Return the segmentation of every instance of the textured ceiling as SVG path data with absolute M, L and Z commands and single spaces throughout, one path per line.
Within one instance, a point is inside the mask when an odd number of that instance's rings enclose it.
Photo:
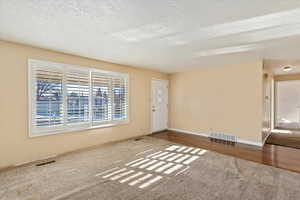
M 264 60 L 264 67 L 270 71 L 275 75 L 279 75 L 294 74 L 300 74 L 300 60 Z M 283 71 L 283 69 L 282 68 L 286 66 L 289 66 L 293 69 L 290 71 Z
M 300 0 L 294 0 L 170 0 L 22 0 L 0 0 L 0 39 L 17 42 L 77 55 L 123 64 L 153 69 L 165 72 L 177 72 L 205 66 L 244 62 L 255 59 L 264 59 L 299 60 L 300 42 Z

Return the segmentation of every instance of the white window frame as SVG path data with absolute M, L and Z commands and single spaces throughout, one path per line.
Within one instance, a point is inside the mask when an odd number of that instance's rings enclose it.
M 75 65 L 66 64 L 46 61 L 28 58 L 28 81 L 27 79 L 28 87 L 28 133 L 29 137 L 34 137 L 50 135 L 64 133 L 68 133 L 99 128 L 103 128 L 108 127 L 115 126 L 123 124 L 128 124 L 130 121 L 130 113 L 129 90 L 130 86 L 129 79 L 129 74 L 97 69 L 90 67 L 83 67 Z M 35 98 L 36 92 L 34 88 L 35 80 L 32 76 L 34 65 L 49 67 L 62 68 L 62 71 L 64 71 L 63 77 L 63 92 L 64 118 L 64 122 L 61 126 L 53 127 L 44 127 L 38 128 L 38 132 L 33 126 L 33 115 L 35 115 L 35 105 L 36 101 Z M 93 101 L 92 82 L 92 72 L 96 72 L 113 76 L 121 77 L 125 79 L 127 85 L 126 89 L 127 89 L 126 101 L 127 103 L 126 116 L 126 120 L 113 120 L 99 124 L 93 126 L 93 114 L 92 105 Z M 65 124 L 66 116 L 66 92 L 65 71 L 71 68 L 72 69 L 83 71 L 88 71 L 89 73 L 89 122 L 75 123 L 73 125 L 69 124 Z

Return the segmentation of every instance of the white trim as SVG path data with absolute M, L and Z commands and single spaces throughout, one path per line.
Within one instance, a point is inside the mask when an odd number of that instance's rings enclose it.
M 271 103 L 270 101 L 271 105 L 271 129 L 272 131 L 273 130 L 275 126 L 274 127 L 275 123 L 274 125 L 275 120 L 274 119 L 275 115 L 274 111 L 275 113 L 275 84 L 274 77 L 272 77 L 271 82 Z M 269 136 L 271 133 L 271 131 L 270 131 Z
M 291 134 L 295 134 L 293 133 L 299 134 L 300 132 L 299 130 L 295 130 L 281 129 L 274 129 L 270 131 L 272 132 L 270 133 L 278 133 Z
M 80 66 L 73 64 L 58 63 L 58 62 L 47 61 L 30 58 L 28 58 L 28 64 L 34 64 L 46 67 L 53 67 L 59 69 L 61 69 L 61 67 L 68 68 L 69 68 L 86 71 L 91 70 L 89 71 L 96 72 L 104 74 L 108 74 L 110 75 L 117 76 L 128 77 L 128 73 L 117 72 L 113 71 L 105 70 L 98 69 L 92 66 Z
M 92 127 L 93 125 L 93 109 L 92 105 L 93 101 L 93 95 L 90 95 L 89 98 L 89 120 L 90 118 L 89 122 L 89 126 Z M 93 88 L 92 77 L 92 73 L 90 69 L 89 74 L 89 84 L 90 82 L 89 89 L 89 93 L 92 94 L 93 94 Z
M 30 67 L 31 65 L 31 59 L 28 59 L 27 62 L 28 67 L 27 68 L 27 86 L 27 92 L 28 108 L 27 110 L 28 114 L 27 128 L 28 134 L 30 137 L 32 130 L 32 107 L 33 109 L 32 102 L 32 88 L 33 83 L 32 78 L 32 67 Z
M 68 124 L 66 123 L 68 119 L 67 108 L 67 104 L 68 98 L 66 94 L 67 94 L 67 89 L 66 85 L 67 77 L 66 71 L 67 73 L 67 70 L 64 66 L 63 71 L 63 76 L 62 85 L 63 103 L 62 101 L 63 105 L 63 125 L 65 126 Z
M 266 137 L 263 139 L 262 144 L 264 145 L 265 144 L 267 140 L 270 136 L 272 132 L 271 130 L 270 130 Z
M 184 133 L 188 134 L 201 136 L 205 137 L 209 137 L 209 135 L 205 133 L 201 133 L 192 131 L 185 130 L 172 128 L 168 128 L 168 130 L 175 131 L 175 132 Z
M 261 142 L 257 142 L 246 140 L 241 139 L 237 139 L 237 142 L 240 143 L 251 145 L 262 147 L 263 147 L 264 144 Z
M 168 130 L 174 131 L 176 132 L 188 134 L 201 136 L 205 137 L 209 137 L 209 134 L 207 133 L 202 133 L 191 131 L 179 129 L 172 128 L 168 128 Z M 237 139 L 237 142 L 240 143 L 251 145 L 262 147 L 263 145 L 263 143 L 259 142 L 255 142 L 247 140 L 239 139 Z
M 33 135 L 28 136 L 33 138 L 35 137 L 46 136 L 60 134 L 65 134 L 77 132 L 86 131 L 94 129 L 103 128 L 107 128 L 115 126 L 124 125 L 128 124 L 130 122 L 127 120 L 122 120 L 124 121 L 120 121 L 117 123 L 109 123 L 105 124 L 97 125 L 90 127 L 84 126 L 86 127 L 74 128 L 70 127 L 68 128 L 58 129 L 54 131 L 45 131 L 40 133 L 36 133 Z
M 130 101 L 131 103 L 130 98 L 130 91 L 131 87 L 130 83 L 131 85 L 129 74 L 126 74 L 125 79 L 126 77 L 126 95 L 127 93 L 126 100 L 127 101 L 126 114 L 127 118 L 126 118 L 125 122 L 129 123 L 130 121 L 131 114 L 130 110 L 131 106 L 129 105 L 131 105 Z

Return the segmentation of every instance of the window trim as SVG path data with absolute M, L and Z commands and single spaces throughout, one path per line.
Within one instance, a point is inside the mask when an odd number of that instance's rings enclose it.
M 130 100 L 129 96 L 130 90 L 130 83 L 129 74 L 99 69 L 92 67 L 85 67 L 71 64 L 67 64 L 47 61 L 28 58 L 27 63 L 27 83 L 28 107 L 28 137 L 37 137 L 57 134 L 68 133 L 80 132 L 85 130 L 89 130 L 110 127 L 127 124 L 130 123 Z M 33 64 L 48 67 L 62 68 L 63 74 L 63 85 L 62 90 L 65 95 L 66 90 L 65 83 L 65 72 L 68 68 L 81 70 L 89 72 L 89 82 L 90 80 L 89 88 L 89 92 L 90 96 L 89 101 L 89 121 L 87 122 L 78 123 L 70 124 L 70 126 L 63 124 L 60 126 L 50 128 L 46 128 L 42 131 L 34 131 L 33 124 L 33 114 L 35 113 L 33 109 L 36 105 L 32 105 L 35 103 L 34 97 L 35 99 L 34 82 L 34 78 L 32 75 L 34 69 Z M 127 93 L 126 98 L 127 106 L 126 115 L 127 113 L 126 119 L 122 120 L 112 120 L 108 122 L 104 122 L 103 124 L 98 124 L 93 126 L 92 95 L 92 76 L 91 76 L 93 72 L 99 72 L 97 73 L 107 74 L 111 76 L 116 76 L 125 78 L 127 86 Z M 64 95 L 63 98 L 64 110 L 65 108 L 66 96 Z M 43 129 L 42 127 L 39 129 Z M 64 116 L 65 119 L 65 113 Z

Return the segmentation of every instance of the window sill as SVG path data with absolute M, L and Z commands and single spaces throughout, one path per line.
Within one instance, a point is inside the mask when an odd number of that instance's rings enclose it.
M 29 132 L 29 137 L 32 138 L 44 136 L 47 136 L 59 134 L 65 134 L 77 132 L 87 131 L 95 129 L 107 128 L 122 125 L 129 124 L 129 120 L 123 120 L 125 121 L 121 121 L 107 124 L 103 124 L 90 127 L 78 127 L 78 126 L 74 128 L 65 128 L 60 130 L 50 131 L 44 131 L 33 133 Z

